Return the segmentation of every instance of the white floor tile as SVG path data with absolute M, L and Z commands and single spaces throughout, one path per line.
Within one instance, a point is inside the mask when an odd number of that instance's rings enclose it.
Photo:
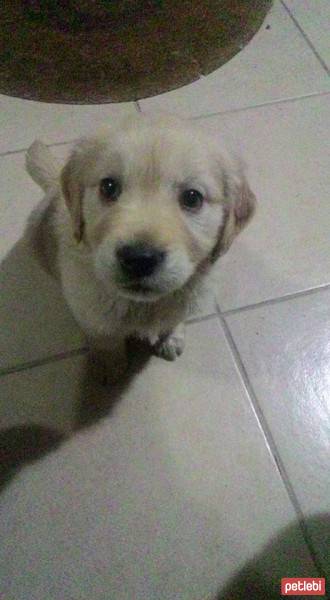
M 77 355 L 69 358 L 58 360 L 36 367 L 0 376 L 0 416 L 1 430 L 7 430 L 13 427 L 34 425 L 41 426 L 60 433 L 67 433 L 71 431 L 74 425 L 80 400 L 80 384 L 77 375 L 82 372 L 87 359 L 84 355 Z
M 323 290 L 304 297 L 237 313 L 226 317 L 261 408 L 270 428 L 279 452 L 302 508 L 307 516 L 328 512 L 329 521 L 328 536 L 330 527 L 330 376 L 330 315 L 329 311 L 330 291 Z M 314 540 L 330 577 L 329 539 L 319 531 Z
M 330 181 L 329 128 L 329 116 L 330 94 L 287 103 L 257 108 L 236 113 L 207 118 L 204 122 L 205 126 L 218 133 L 219 137 L 241 153 L 248 164 L 248 176 L 259 203 L 255 218 L 217 265 L 217 296 L 222 309 L 227 310 L 330 283 L 330 252 L 329 233 L 330 213 L 329 190 Z
M 283 7 L 277 0 L 260 30 L 245 48 L 231 60 L 216 71 L 194 83 L 174 91 L 152 98 L 140 101 L 143 112 L 159 110 L 178 113 L 184 116 L 198 116 L 289 98 L 330 90 L 330 82 L 325 71 Z M 266 29 L 267 24 L 270 28 Z
M 42 358 L 46 356 L 81 347 L 85 343 L 82 335 L 65 304 L 58 286 L 43 270 L 32 255 L 24 232 L 30 212 L 39 204 L 43 194 L 24 171 L 24 154 L 14 154 L 0 157 L 0 172 L 1 184 L 0 207 L 0 342 L 0 370 L 11 368 L 16 365 Z M 68 148 L 64 146 L 55 148 L 58 156 L 66 154 Z
M 68 105 L 41 103 L 0 95 L 0 128 L 1 132 L 0 147 L 0 153 L 27 148 L 37 137 L 48 143 L 63 142 L 76 139 L 85 133 L 106 122 L 125 114 L 134 113 L 136 109 L 134 103 L 128 103 L 97 105 Z
M 109 416 L 98 425 L 73 438 L 71 442 L 22 473 L 3 493 L 1 504 L 1 527 L 3 539 L 0 549 L 0 562 L 3 561 L 2 593 L 17 600 L 71 598 L 103 600 L 110 597 L 120 600 L 173 599 L 190 600 L 213 597 L 234 573 L 261 552 L 262 559 L 250 573 L 251 585 L 263 581 L 263 593 L 252 597 L 260 600 L 278 593 L 280 577 L 298 574 L 316 575 L 299 530 L 294 527 L 284 545 L 265 551 L 264 547 L 295 520 L 295 514 L 236 371 L 218 320 L 214 319 L 189 326 L 186 353 L 172 365 L 154 357 L 131 383 Z M 46 407 L 59 400 L 73 397 L 77 407 L 82 392 L 83 366 L 76 358 L 69 368 L 60 362 L 42 367 L 37 377 L 36 370 L 10 375 L 11 385 L 0 379 L 0 386 L 15 400 L 14 388 L 18 386 L 17 402 L 22 403 L 22 389 L 26 390 L 24 402 L 33 404 L 33 421 L 38 418 L 35 397 L 42 396 Z M 95 387 L 92 401 L 98 402 Z
M 304 32 L 308 37 L 310 41 L 326 65 L 330 68 L 330 37 L 329 33 L 330 29 L 330 4 L 328 0 L 284 0 L 285 4 Z
M 29 217 L 32 211 L 37 207 L 43 196 L 42 190 L 35 184 L 27 173 L 25 167 L 25 152 L 0 156 L 0 177 L 1 181 L 0 198 L 0 226 L 1 230 L 0 241 L 0 255 L 2 259 L 6 256 L 15 243 L 20 240 L 24 232 Z M 52 151 L 63 164 L 70 148 L 68 144 L 53 147 Z
M 23 242 L 19 242 L 0 266 L 0 318 L 1 322 L 0 335 L 1 356 L 0 361 L 0 371 L 7 370 L 19 365 L 82 347 L 86 343 L 82 334 L 65 304 L 60 290 L 53 280 L 45 273 L 28 253 L 27 245 Z

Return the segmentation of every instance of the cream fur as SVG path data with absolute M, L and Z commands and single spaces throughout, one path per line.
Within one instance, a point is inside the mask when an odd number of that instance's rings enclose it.
M 50 245 L 56 240 L 56 252 L 50 268 L 59 278 L 67 302 L 77 321 L 89 337 L 93 346 L 107 352 L 118 366 L 123 360 L 123 340 L 130 335 L 148 338 L 163 348 L 161 355 L 174 358 L 172 331 L 182 323 L 200 298 L 212 265 L 218 256 L 228 248 L 233 238 L 253 214 L 254 197 L 246 182 L 241 166 L 219 149 L 218 142 L 194 124 L 170 117 L 156 117 L 135 116 L 78 143 L 61 174 L 48 148 L 40 142 L 34 142 L 27 154 L 27 168 L 32 177 L 45 191 L 49 217 L 43 225 Z M 164 265 L 147 279 L 153 291 L 147 295 L 125 290 L 116 255 L 116 245 L 144 239 L 167 252 Z M 101 179 L 110 176 L 118 178 L 122 185 L 122 192 L 117 201 L 108 203 L 100 200 L 99 185 Z M 196 213 L 185 211 L 177 200 L 183 190 L 192 188 L 201 192 L 205 199 L 202 208 Z M 172 344 L 171 352 L 163 351 L 166 338 Z M 54 250 L 46 248 L 47 256 L 54 256 Z M 183 348 L 181 327 L 180 332 L 180 354 Z

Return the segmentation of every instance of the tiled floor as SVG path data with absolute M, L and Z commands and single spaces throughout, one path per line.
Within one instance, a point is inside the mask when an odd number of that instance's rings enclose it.
M 5 451 L 7 467 L 12 453 L 20 464 L 25 457 L 46 454 L 17 474 L 13 463 L 0 499 L 0 598 L 7 600 L 133 600 L 264 600 L 279 598 L 280 577 L 328 575 L 330 587 L 330 158 L 329 7 L 327 0 L 277 0 L 260 31 L 243 51 L 217 72 L 181 89 L 133 104 L 93 106 L 51 106 L 1 96 L 0 187 L 0 286 L 0 452 Z M 172 365 L 155 358 L 140 362 L 127 384 L 109 393 L 91 386 L 86 369 L 84 339 L 66 308 L 57 287 L 29 256 L 23 230 L 29 215 L 39 201 L 39 191 L 24 172 L 24 150 L 36 136 L 54 145 L 54 151 L 63 160 L 70 141 L 98 123 L 132 111 L 154 112 L 159 109 L 201 119 L 243 155 L 249 167 L 249 178 L 260 203 L 256 218 L 217 267 L 215 298 L 189 326 L 185 355 Z M 50 453 L 45 450 L 60 436 L 84 427 Z

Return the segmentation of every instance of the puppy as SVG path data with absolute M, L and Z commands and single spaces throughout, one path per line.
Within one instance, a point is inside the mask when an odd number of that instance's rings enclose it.
M 91 349 L 92 363 L 113 382 L 126 368 L 125 340 L 131 335 L 149 339 L 158 355 L 171 361 L 183 352 L 184 344 L 184 321 L 199 297 L 212 266 L 221 254 L 227 251 L 234 238 L 254 214 L 255 198 L 249 187 L 240 164 L 219 148 L 219 141 L 193 123 L 170 117 L 152 117 L 139 115 L 129 118 L 77 143 L 61 173 L 47 147 L 39 141 L 34 142 L 26 154 L 27 171 L 46 193 L 47 214 L 43 220 L 44 253 L 52 260 L 50 267 L 60 280 L 65 298 L 75 318 L 87 335 Z

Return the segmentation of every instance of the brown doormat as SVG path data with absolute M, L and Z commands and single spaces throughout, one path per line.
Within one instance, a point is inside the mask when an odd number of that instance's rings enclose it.
M 273 0 L 89 0 L 1 0 L 0 5 L 0 93 L 47 102 L 78 103 L 95 103 L 129 101 L 147 97 L 177 88 L 213 71 L 232 57 L 247 43 L 259 28 Z

